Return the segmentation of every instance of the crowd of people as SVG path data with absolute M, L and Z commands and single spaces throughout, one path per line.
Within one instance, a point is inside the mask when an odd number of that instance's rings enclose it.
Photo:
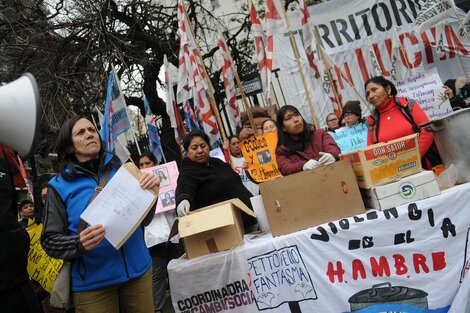
M 163 200 L 168 205 L 174 205 L 175 209 L 156 214 L 152 209 L 118 251 L 105 239 L 106 229 L 101 225 L 86 225 L 79 217 L 96 194 L 97 186 L 110 180 L 122 164 L 116 156 L 106 151 L 95 126 L 85 117 L 76 116 L 65 122 L 59 133 L 56 145 L 60 165 L 59 172 L 41 187 L 41 198 L 45 205 L 43 217 L 35 214 L 33 201 L 23 200 L 17 205 L 14 185 L 24 188 L 14 154 L 8 147 L 0 145 L 0 168 L 1 191 L 0 245 L 15 247 L 8 256 L 0 258 L 0 267 L 12 269 L 0 277 L 0 303 L 5 304 L 6 312 L 38 312 L 38 302 L 26 270 L 29 237 L 25 230 L 32 221 L 44 224 L 40 243 L 49 256 L 71 262 L 71 290 L 75 312 L 163 312 L 166 291 L 169 287 L 167 280 L 167 265 L 172 259 L 180 257 L 185 250 L 176 237 L 167 243 L 168 230 L 149 245 L 144 238 L 145 227 L 150 224 L 169 230 L 177 217 L 184 216 L 195 210 L 233 198 L 239 198 L 248 208 L 253 209 L 249 198 L 259 194 L 259 186 L 249 175 L 249 166 L 242 153 L 240 143 L 251 136 L 277 132 L 277 146 L 275 152 L 279 171 L 284 175 L 307 171 L 335 162 L 339 159 L 341 151 L 331 134 L 362 123 L 368 127 L 367 144 L 385 142 L 418 132 L 423 168 L 430 168 L 441 163 L 434 141 L 434 135 L 424 131 L 418 126 L 428 121 L 426 114 L 414 100 L 400 97 L 394 84 L 383 77 L 373 77 L 366 82 L 364 88 L 366 99 L 373 107 L 372 113 L 366 118 L 362 116 L 360 101 L 346 101 L 341 114 L 331 113 L 326 116 L 327 129 L 318 129 L 308 123 L 295 106 L 285 105 L 279 109 L 274 119 L 262 108 L 252 109 L 253 126 L 246 111 L 242 116 L 238 133 L 228 138 L 223 144 L 225 161 L 209 156 L 211 144 L 208 135 L 201 131 L 192 131 L 184 139 L 185 156 L 179 165 L 179 176 L 174 194 L 166 192 Z M 446 81 L 446 92 L 454 108 L 466 107 L 470 88 L 459 79 Z M 141 187 L 147 189 L 163 186 L 168 178 L 163 171 L 156 175 L 144 173 L 139 181 Z M 143 169 L 159 165 L 153 154 L 143 153 L 138 160 L 139 169 Z M 249 232 L 257 230 L 257 220 L 242 212 L 245 230 Z

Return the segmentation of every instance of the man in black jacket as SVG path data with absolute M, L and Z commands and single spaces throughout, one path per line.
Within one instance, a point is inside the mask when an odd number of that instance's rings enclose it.
M 16 163 L 14 151 L 0 143 L 0 305 L 2 313 L 34 313 L 38 312 L 38 307 L 35 295 L 27 271 L 27 267 L 30 238 L 24 227 L 21 226 L 17 219 L 17 200 L 15 186 L 14 182 L 21 183 L 22 178 L 19 173 L 19 169 Z

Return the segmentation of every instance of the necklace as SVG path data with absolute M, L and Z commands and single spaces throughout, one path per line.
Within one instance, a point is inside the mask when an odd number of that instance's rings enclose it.
M 397 108 L 395 107 L 391 109 L 387 115 L 386 119 L 389 120 L 391 119 L 391 116 L 392 112 Z

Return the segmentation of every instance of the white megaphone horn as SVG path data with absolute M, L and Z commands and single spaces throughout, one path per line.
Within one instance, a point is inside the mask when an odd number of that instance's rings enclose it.
M 0 87 L 0 143 L 5 144 L 19 153 L 22 158 L 27 159 L 32 155 L 36 146 L 40 132 L 42 112 L 37 84 L 35 79 L 32 74 L 26 73 L 18 79 L 10 83 Z

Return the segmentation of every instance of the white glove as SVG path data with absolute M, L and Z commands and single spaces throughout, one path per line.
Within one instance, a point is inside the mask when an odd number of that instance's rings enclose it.
M 321 165 L 320 162 L 316 161 L 317 160 L 310 159 L 305 163 L 303 167 L 303 171 L 310 170 L 319 167 Z
M 183 200 L 178 204 L 177 209 L 177 213 L 178 217 L 181 217 L 187 215 L 190 210 L 190 204 L 188 200 Z
M 324 152 L 320 152 L 321 158 L 320 156 L 319 163 L 322 163 L 320 164 L 325 165 L 330 164 L 335 162 L 336 160 L 332 154 Z

